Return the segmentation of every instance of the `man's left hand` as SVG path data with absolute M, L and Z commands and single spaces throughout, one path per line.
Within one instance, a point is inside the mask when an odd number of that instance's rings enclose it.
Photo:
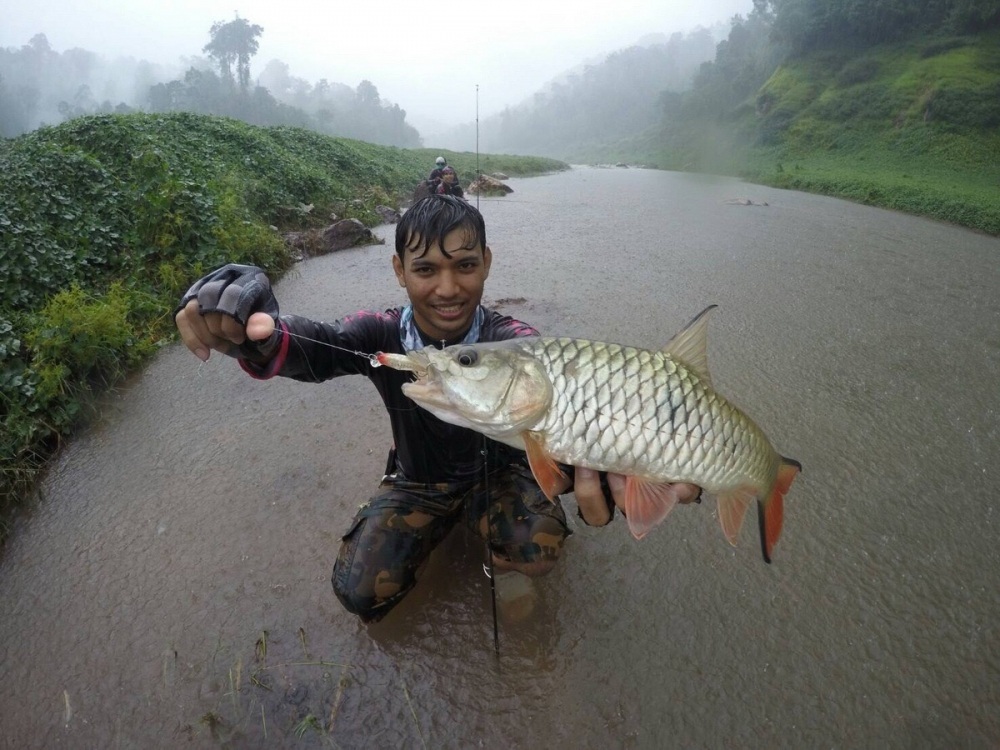
M 586 523 L 592 526 L 603 526 L 611 521 L 611 513 L 601 487 L 599 471 L 575 466 L 573 489 L 579 509 Z M 615 503 L 620 509 L 624 507 L 626 477 L 621 474 L 608 472 L 608 481 Z M 687 504 L 697 501 L 702 491 L 697 485 L 683 483 L 676 486 L 680 490 L 678 503 Z

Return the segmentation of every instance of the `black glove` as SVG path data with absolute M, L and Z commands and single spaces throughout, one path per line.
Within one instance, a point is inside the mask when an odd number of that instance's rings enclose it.
M 258 312 L 264 312 L 276 319 L 279 313 L 278 303 L 271 290 L 270 282 L 263 269 L 254 266 L 235 264 L 229 264 L 212 272 L 193 284 L 182 298 L 175 315 L 193 299 L 197 299 L 200 315 L 216 312 L 230 316 L 244 327 L 251 314 Z
M 278 303 L 271 290 L 270 282 L 263 269 L 255 266 L 236 264 L 228 264 L 207 275 L 193 284 L 182 298 L 174 316 L 193 299 L 198 300 L 199 314 L 218 313 L 228 315 L 245 327 L 250 316 L 258 312 L 266 313 L 276 320 L 279 313 Z M 269 339 L 257 342 L 248 340 L 227 352 L 232 356 L 259 362 L 267 361 L 276 350 L 281 335 L 277 327 Z

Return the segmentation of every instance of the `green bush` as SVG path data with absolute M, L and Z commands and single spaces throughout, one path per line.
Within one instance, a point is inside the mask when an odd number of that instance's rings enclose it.
M 3 176 L 0 185 L 0 309 L 30 309 L 71 282 L 91 286 L 122 269 L 122 249 L 129 216 L 122 202 L 123 184 L 94 158 L 79 149 L 50 143 L 33 133 L 16 141 L 4 153 L 0 166 Z
M 985 130 L 1000 127 L 1000 83 L 987 87 L 965 88 L 952 87 L 940 89 L 933 94 L 928 103 L 927 112 L 927 119 L 943 124 L 950 129 L 957 130 L 968 128 Z
M 905 99 L 890 85 L 876 82 L 854 86 L 848 89 L 832 89 L 812 107 L 811 112 L 816 117 L 839 123 L 846 123 L 852 120 L 880 120 L 889 123 L 906 105 Z
M 24 493 L 51 450 L 90 412 L 97 395 L 120 380 L 156 348 L 158 341 L 150 321 L 163 315 L 160 302 L 145 292 L 127 289 L 121 282 L 113 284 L 106 294 L 94 295 L 75 285 L 54 295 L 40 310 L 15 322 L 0 319 L 0 423 L 3 427 L 0 443 L 0 495 L 8 499 Z M 17 325 L 25 330 L 23 341 L 17 334 Z M 0 504 L 0 515 L 8 509 Z
M 879 73 L 881 66 L 877 59 L 869 57 L 864 57 L 849 62 L 841 69 L 836 78 L 837 85 L 847 87 L 870 81 Z
M 426 174 L 433 152 L 389 148 L 288 127 L 259 128 L 231 119 L 180 113 L 164 115 L 133 114 L 86 117 L 0 142 L 0 471 L 0 541 L 10 506 L 28 494 L 52 450 L 87 417 L 97 395 L 144 361 L 161 344 L 175 336 L 171 313 L 183 291 L 209 270 L 232 260 L 259 265 L 278 279 L 293 260 L 277 229 L 301 229 L 329 223 L 330 212 L 371 225 L 381 221 L 374 209 L 379 204 L 396 206 Z M 514 174 L 529 174 L 567 167 L 551 159 L 497 156 L 492 167 Z M 457 167 L 472 175 L 473 155 L 446 153 Z

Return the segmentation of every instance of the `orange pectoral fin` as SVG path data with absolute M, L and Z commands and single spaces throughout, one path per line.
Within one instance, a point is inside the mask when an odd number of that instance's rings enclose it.
M 680 491 L 675 483 L 654 483 L 632 476 L 626 477 L 624 507 L 630 531 L 637 540 L 641 539 L 656 525 L 665 519 L 678 502 Z
M 795 478 L 801 470 L 801 465 L 795 460 L 783 458 L 774 487 L 766 500 L 758 502 L 758 523 L 760 531 L 763 559 L 770 564 L 774 547 L 781 533 L 783 522 L 783 499 Z
M 569 478 L 559 467 L 557 463 L 547 452 L 541 439 L 526 431 L 522 436 L 524 442 L 528 460 L 533 476 L 548 499 L 554 502 L 556 496 L 565 491 L 569 485 Z

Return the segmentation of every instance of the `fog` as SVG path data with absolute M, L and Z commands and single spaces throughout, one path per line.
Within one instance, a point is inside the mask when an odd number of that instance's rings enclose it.
M 175 0 L 171 2 L 104 0 L 76 3 L 69 0 L 35 0 L 7 5 L 0 31 L 0 48 L 20 48 L 41 32 L 57 53 L 80 47 L 110 61 L 127 56 L 180 74 L 193 58 L 202 56 L 213 23 L 231 21 L 237 16 L 264 28 L 250 70 L 255 81 L 270 60 L 284 61 L 291 76 L 313 83 L 323 79 L 355 88 L 364 79 L 372 82 L 383 99 L 406 111 L 406 121 L 425 136 L 496 113 L 527 98 L 564 73 L 655 34 L 686 33 L 698 27 L 726 22 L 737 14 L 747 15 L 753 8 L 753 0 L 717 0 L 709 4 L 695 0 L 620 0 L 614 3 L 586 1 L 574 3 L 516 0 L 494 3 L 409 3 L 381 0 L 352 3 L 318 3 L 290 0 L 280 3 L 246 0 L 236 3 L 213 0 Z

